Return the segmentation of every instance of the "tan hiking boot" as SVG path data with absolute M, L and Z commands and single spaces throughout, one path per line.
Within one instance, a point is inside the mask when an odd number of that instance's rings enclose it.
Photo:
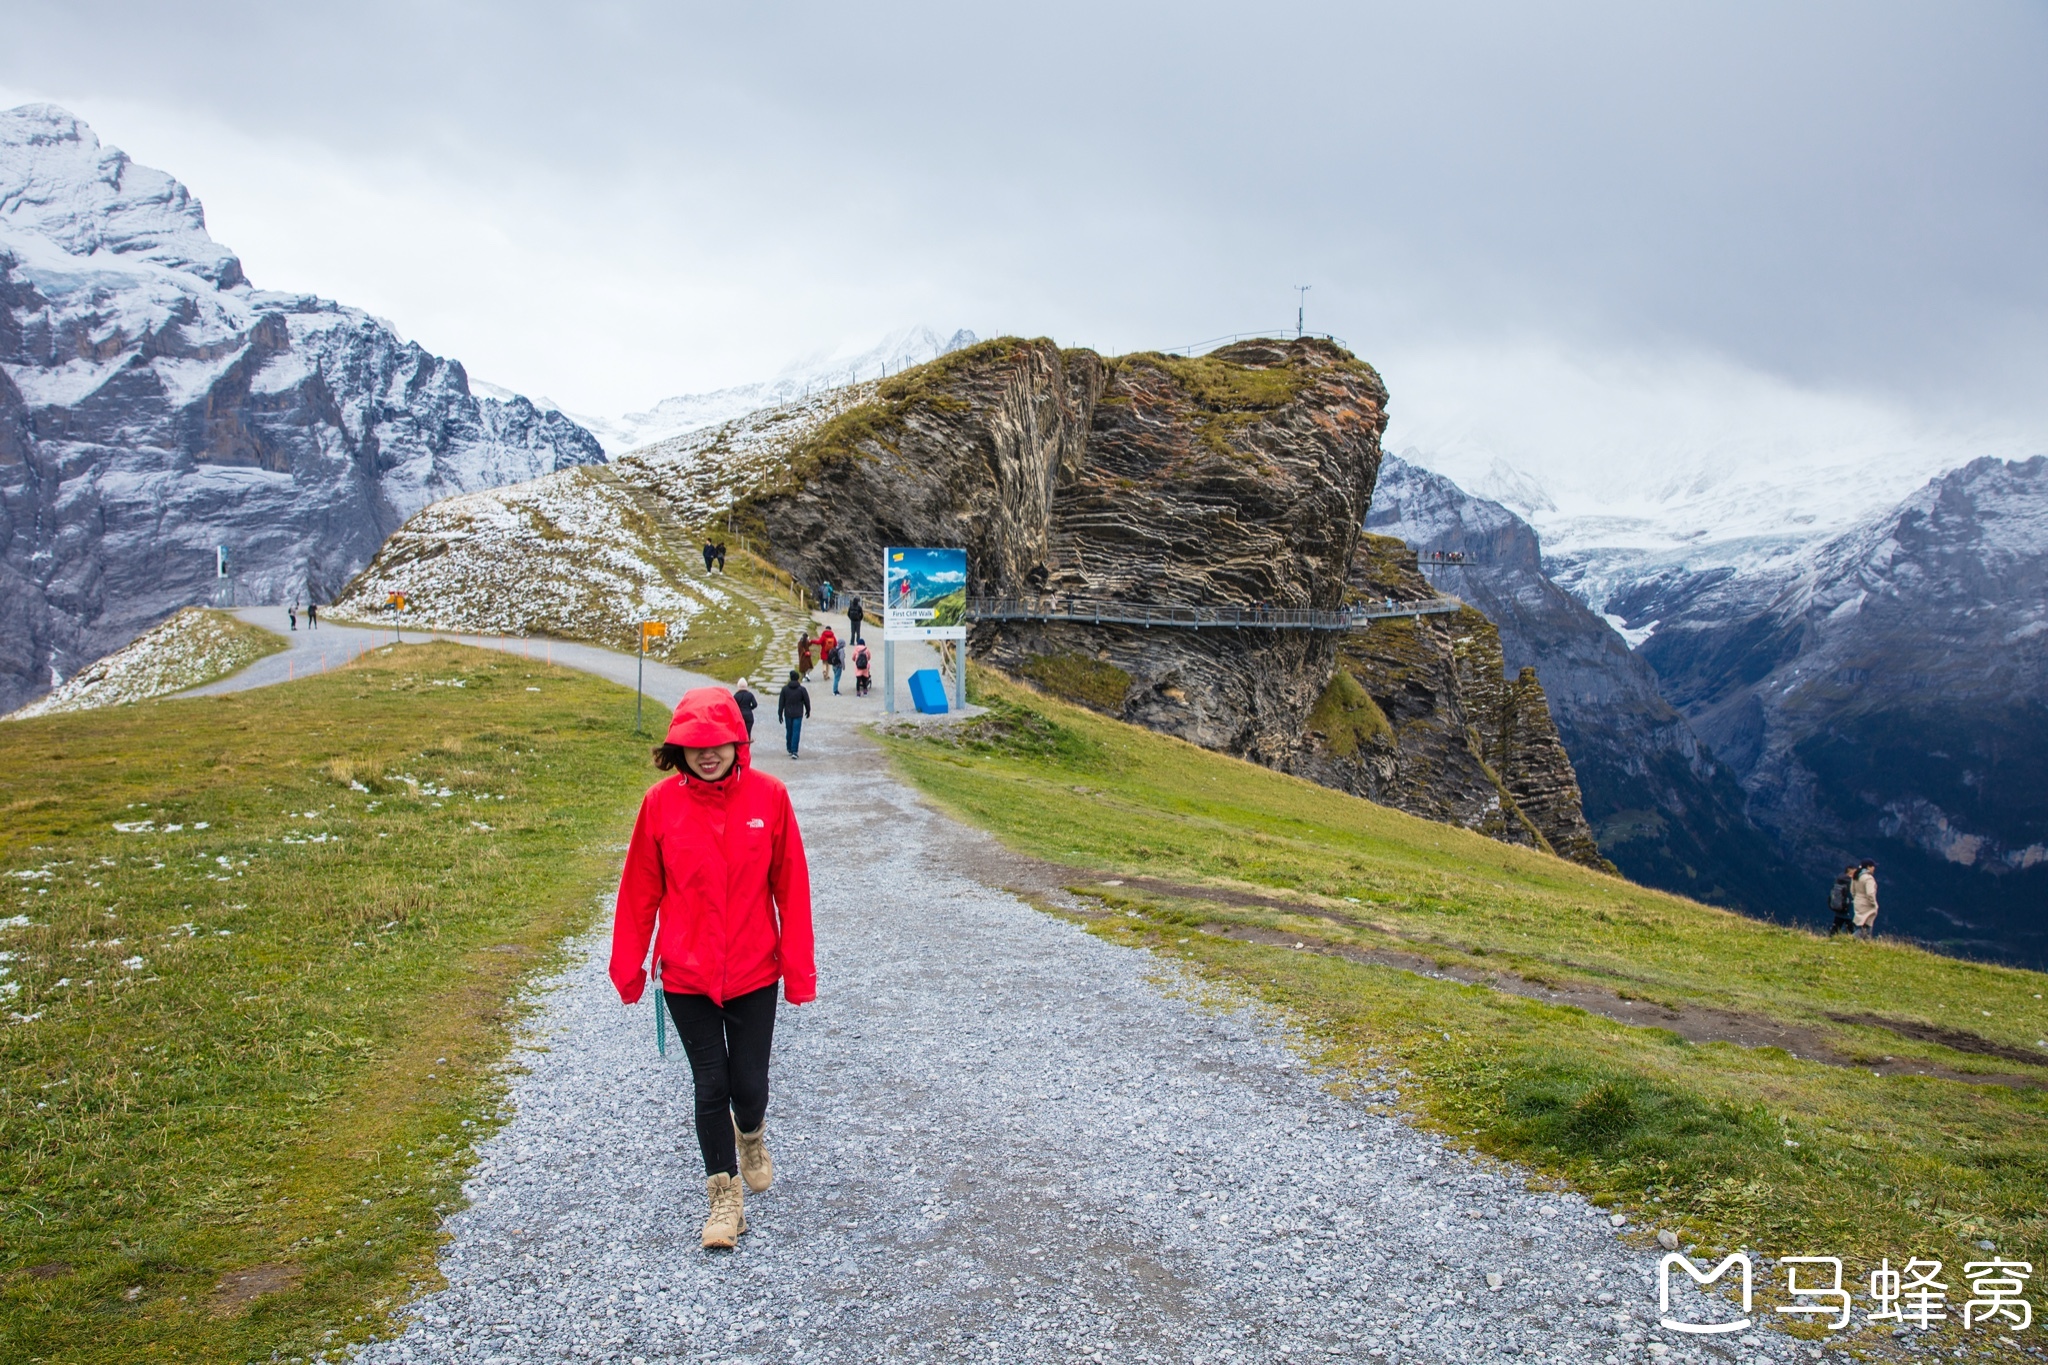
M 702 1248 L 707 1249 L 733 1249 L 739 1236 L 747 1230 L 743 1204 L 744 1190 L 739 1178 L 720 1172 L 706 1179 L 710 1210 L 702 1232 Z
M 771 1186 L 774 1175 L 774 1162 L 765 1145 L 765 1122 L 751 1134 L 740 1131 L 735 1121 L 734 1127 L 740 1171 L 747 1188 L 757 1194 L 767 1191 Z

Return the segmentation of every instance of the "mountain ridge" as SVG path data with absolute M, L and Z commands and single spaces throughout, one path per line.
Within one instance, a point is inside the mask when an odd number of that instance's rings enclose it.
M 412 513 L 440 498 L 604 459 L 597 441 L 567 417 L 517 397 L 475 396 L 461 363 L 433 355 L 365 312 L 310 295 L 254 288 L 234 253 L 208 235 L 201 202 L 170 174 L 140 165 L 57 105 L 0 111 L 0 711 L 12 710 L 184 606 L 210 602 L 218 591 L 216 547 L 227 546 L 232 588 L 245 600 L 321 599 L 341 586 Z

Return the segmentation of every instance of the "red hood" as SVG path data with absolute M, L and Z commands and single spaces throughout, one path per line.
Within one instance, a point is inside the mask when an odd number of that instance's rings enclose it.
M 750 742 L 741 712 L 732 695 L 721 687 L 692 689 L 683 696 L 677 706 L 665 739 L 665 743 L 693 748 L 707 748 L 729 743 L 738 744 L 738 762 L 742 767 L 746 764 Z

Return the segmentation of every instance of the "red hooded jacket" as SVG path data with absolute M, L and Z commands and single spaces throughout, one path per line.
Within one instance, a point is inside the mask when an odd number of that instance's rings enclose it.
M 812 1001 L 816 992 L 809 882 L 804 850 L 787 790 L 778 779 L 750 768 L 750 746 L 738 706 L 723 688 L 702 688 L 687 693 L 678 705 L 666 742 L 701 748 L 731 742 L 738 746 L 734 766 L 716 783 L 682 772 L 658 782 L 645 797 L 629 845 L 616 904 L 610 976 L 626 1004 L 640 1000 L 647 978 L 645 963 L 651 938 L 661 986 L 671 992 L 706 995 L 719 1004 L 782 979 L 786 1001 L 793 1005 Z

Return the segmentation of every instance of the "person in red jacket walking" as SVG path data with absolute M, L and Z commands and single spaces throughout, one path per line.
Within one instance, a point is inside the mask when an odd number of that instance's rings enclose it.
M 773 1164 L 764 1141 L 777 980 L 790 1006 L 810 1002 L 816 993 L 808 870 L 798 825 L 784 784 L 750 767 L 750 743 L 736 702 L 720 687 L 687 692 L 654 756 L 657 768 L 676 774 L 657 782 L 644 798 L 626 856 L 616 907 L 610 976 L 626 1005 L 638 1002 L 646 984 L 649 943 L 653 942 L 655 976 L 692 1066 L 695 1095 L 695 1128 L 706 1171 L 710 1210 L 701 1236 L 704 1248 L 731 1248 L 746 1229 L 742 1184 L 760 1194 L 773 1182 Z

